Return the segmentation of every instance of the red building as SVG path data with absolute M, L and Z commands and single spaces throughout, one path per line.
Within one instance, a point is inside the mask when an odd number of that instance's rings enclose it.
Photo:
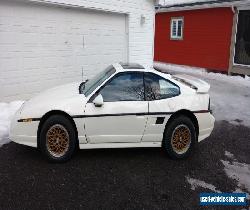
M 176 5 L 161 7 L 157 10 L 156 16 L 155 37 L 155 56 L 154 60 L 167 63 L 178 64 L 205 68 L 211 70 L 223 72 L 246 74 L 250 75 L 250 9 L 244 3 L 244 7 L 242 1 L 221 1 L 215 4 L 213 0 L 210 2 L 200 2 L 188 4 Z

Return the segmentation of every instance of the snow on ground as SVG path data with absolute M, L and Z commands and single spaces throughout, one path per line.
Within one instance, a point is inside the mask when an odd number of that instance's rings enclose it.
M 181 66 L 177 65 L 167 64 L 157 62 L 153 65 L 157 69 L 168 73 L 175 74 L 183 73 L 191 75 L 197 77 L 206 81 L 211 85 L 210 93 L 211 101 L 211 107 L 214 113 L 215 117 L 217 121 L 221 120 L 225 120 L 231 123 L 236 124 L 242 124 L 250 127 L 250 110 L 249 106 L 250 102 L 250 77 L 233 76 L 229 76 L 224 74 L 208 72 L 204 69 L 185 66 Z
M 250 194 L 250 164 L 240 163 L 235 159 L 233 154 L 229 152 L 228 153 L 226 150 L 225 155 L 230 161 L 221 160 L 224 166 L 224 170 L 228 177 L 237 181 L 238 188 L 238 192 L 240 188 L 241 191 L 247 190 Z
M 233 162 L 221 160 L 225 168 L 224 169 L 228 177 L 237 181 L 238 185 L 238 186 L 241 190 L 244 189 L 246 189 L 250 194 L 250 165 L 244 163 L 240 163 L 236 161 L 233 161 Z
M 231 179 L 235 180 L 237 183 L 237 187 L 233 192 L 243 193 L 247 192 L 250 193 L 250 165 L 248 164 L 238 162 L 235 158 L 233 154 L 227 151 L 225 151 L 225 157 L 229 160 L 221 160 L 224 166 L 224 170 L 227 176 Z M 187 182 L 191 185 L 191 190 L 196 190 L 197 188 L 201 188 L 208 189 L 214 192 L 222 192 L 217 189 L 217 187 L 213 185 L 197 179 L 191 178 L 188 175 L 186 178 Z M 248 199 L 250 199 L 250 194 L 248 194 Z
M 10 142 L 9 135 L 10 124 L 11 120 L 15 113 L 21 106 L 23 103 L 23 101 L 14 101 L 10 103 L 0 103 L 0 147 L 4 144 L 8 143 Z
M 225 151 L 225 156 L 230 159 L 234 159 L 234 155 L 231 153 L 227 151 Z
M 187 176 L 186 178 L 187 182 L 191 185 L 191 189 L 194 190 L 197 188 L 201 188 L 208 189 L 214 192 L 219 193 L 222 191 L 216 190 L 216 187 L 214 185 L 206 183 L 207 182 L 202 181 L 197 179 L 191 178 Z

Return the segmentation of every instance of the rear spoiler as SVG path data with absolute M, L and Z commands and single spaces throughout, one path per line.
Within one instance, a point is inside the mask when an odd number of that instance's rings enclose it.
M 175 75 L 171 76 L 174 77 L 172 78 L 192 88 L 193 89 L 195 89 L 197 93 L 208 93 L 210 89 L 210 85 L 206 82 L 200 79 L 189 75 L 179 74 L 180 75 Z

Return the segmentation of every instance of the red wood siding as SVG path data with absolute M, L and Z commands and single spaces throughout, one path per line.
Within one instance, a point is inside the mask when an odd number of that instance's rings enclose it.
M 205 68 L 213 70 L 223 71 L 227 71 L 229 67 L 230 47 L 233 22 L 233 13 L 231 8 L 216 8 L 214 9 L 207 9 L 187 11 L 160 13 L 156 14 L 155 50 L 155 56 L 154 60 L 169 63 L 193 66 Z M 184 39 L 179 41 L 170 39 L 170 25 L 171 17 L 184 17 Z

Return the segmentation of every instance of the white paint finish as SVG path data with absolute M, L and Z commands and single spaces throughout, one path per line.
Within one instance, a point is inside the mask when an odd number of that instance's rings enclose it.
M 34 97 L 30 100 L 25 103 L 22 110 L 21 115 L 22 116 L 18 116 L 23 119 L 32 117 L 35 118 L 40 118 L 46 113 L 52 110 L 60 110 L 64 111 L 70 115 L 83 115 L 84 113 L 84 107 L 86 103 L 87 99 L 83 96 L 85 95 L 80 95 L 78 89 L 80 83 L 74 83 L 72 84 L 68 84 L 64 86 L 55 87 L 44 92 Z
M 161 147 L 161 142 L 142 142 L 138 143 L 111 143 L 105 144 L 107 143 L 95 144 L 82 144 L 80 145 L 80 149 L 97 149 L 114 148 L 140 148 L 147 147 L 152 148 L 157 147 Z
M 210 135 L 214 128 L 215 118 L 209 113 L 199 113 L 195 115 L 198 121 L 199 129 L 199 133 L 198 142 L 199 142 L 205 139 L 210 136 Z
M 176 78 L 181 80 L 179 81 L 183 81 L 187 83 L 188 84 L 189 84 L 193 86 L 197 89 L 197 93 L 208 93 L 210 89 L 210 85 L 206 82 L 202 80 L 195 77 L 188 75 L 178 74 L 173 76 Z
M 143 137 L 143 141 L 162 141 L 165 127 L 166 124 L 171 115 L 166 114 L 164 115 L 150 115 L 148 116 L 148 120 L 146 128 L 146 130 Z M 166 112 L 170 112 L 170 109 L 168 105 L 168 101 L 165 99 L 162 100 L 152 101 L 149 102 L 149 113 Z M 157 117 L 164 117 L 165 119 L 163 124 L 156 124 Z M 155 135 L 154 137 L 151 135 Z
M 135 116 L 136 113 L 148 113 L 148 101 L 137 101 L 133 102 L 129 101 L 120 102 L 105 102 L 102 107 L 97 107 L 92 103 L 86 103 L 85 115 L 98 115 L 113 114 L 117 114 L 118 116 L 91 117 L 85 119 L 85 128 L 89 143 L 105 143 L 115 142 L 119 143 L 124 142 L 140 142 L 142 138 L 145 129 L 147 117 L 146 115 L 142 116 Z M 124 114 L 124 116 L 121 115 Z
M 148 118 L 145 131 L 143 137 L 142 141 L 145 142 L 161 142 L 163 138 L 163 134 L 168 118 L 169 120 L 170 115 L 148 115 Z M 150 103 L 149 101 L 149 112 L 160 112 L 162 111 L 152 108 L 157 102 L 155 103 L 151 101 Z M 156 124 L 156 121 L 158 117 L 163 117 L 165 118 L 164 123 L 160 124 Z M 169 112 L 167 110 L 163 112 Z
M 186 96 L 188 95 L 180 94 L 182 95 L 172 98 L 154 101 L 149 101 L 149 113 L 161 112 L 174 113 L 180 110 L 188 110 L 192 111 L 205 110 L 207 109 L 208 101 L 208 95 L 192 95 Z M 165 130 L 165 126 L 172 114 L 167 114 L 165 115 L 149 115 L 146 129 L 145 133 L 143 137 L 143 141 L 162 141 L 164 130 Z M 201 126 L 201 135 L 199 141 L 204 139 L 209 136 L 213 129 L 214 119 L 210 113 L 195 114 L 198 120 Z M 156 124 L 157 117 L 164 117 L 165 119 L 163 124 Z M 206 108 L 202 105 L 206 103 Z M 154 140 L 153 140 L 152 135 L 155 135 Z M 207 130 L 205 129 L 210 128 Z
M 28 99 L 35 94 L 43 90 L 61 84 L 81 80 L 83 68 L 84 78 L 92 76 L 109 64 L 115 62 L 122 61 L 139 62 L 148 66 L 152 66 L 153 60 L 153 49 L 154 1 L 149 0 L 129 1 L 112 0 L 107 3 L 100 0 L 90 1 L 83 0 L 73 1 L 32 1 L 38 3 L 27 3 L 30 1 L 9 1 L 5 0 L 0 2 L 0 84 L 1 88 L 0 93 L 0 101 L 10 101 L 16 99 Z M 140 19 L 143 14 L 146 18 L 145 23 L 141 25 Z M 41 2 L 47 2 L 47 4 L 41 4 Z
M 78 119 L 79 118 L 75 118 L 74 121 L 75 122 L 78 133 L 79 144 L 86 144 L 87 142 L 87 138 L 86 138 L 84 126 L 86 126 L 83 124 L 85 124 L 84 120 L 80 118 Z
M 9 138 L 17 143 L 33 147 L 37 147 L 37 133 L 39 122 L 40 121 L 36 121 L 28 123 L 17 123 L 18 119 L 20 119 L 21 111 L 22 110 L 18 110 L 11 122 L 10 130 L 10 134 Z
M 101 84 L 94 92 L 87 97 L 79 94 L 78 89 L 79 83 L 70 84 L 54 88 L 46 91 L 26 102 L 16 114 L 11 124 L 11 137 L 13 141 L 30 146 L 36 146 L 36 135 L 38 127 L 38 122 L 23 123 L 17 123 L 17 119 L 38 118 L 42 117 L 51 110 L 60 110 L 73 117 L 77 128 L 81 148 L 102 148 L 115 147 L 113 143 L 118 143 L 116 147 L 132 147 L 133 142 L 136 147 L 144 147 L 148 145 L 161 145 L 163 132 L 168 119 L 171 116 L 167 114 L 161 114 L 154 116 L 149 113 L 166 112 L 176 112 L 183 109 L 191 111 L 196 111 L 208 109 L 209 94 L 199 94 L 195 91 L 187 86 L 171 78 L 170 75 L 161 73 L 150 69 L 143 69 L 123 70 L 119 64 L 115 64 L 116 71 L 115 75 L 123 71 L 143 71 L 157 74 L 171 81 L 180 87 L 181 93 L 178 97 L 150 102 L 145 101 L 139 102 L 105 102 L 103 106 L 98 108 L 92 103 L 87 103 L 92 95 L 103 85 L 107 82 L 108 79 Z M 196 115 L 200 129 L 199 141 L 209 136 L 212 131 L 214 123 L 214 117 L 209 113 L 201 113 Z M 155 126 L 156 116 L 165 118 L 164 124 Z M 125 116 L 107 116 L 93 117 L 93 115 L 102 115 L 105 114 L 122 114 Z M 132 113 L 147 113 L 141 116 L 129 115 Z M 127 145 L 123 143 L 132 143 Z M 97 147 L 96 144 L 102 144 Z

